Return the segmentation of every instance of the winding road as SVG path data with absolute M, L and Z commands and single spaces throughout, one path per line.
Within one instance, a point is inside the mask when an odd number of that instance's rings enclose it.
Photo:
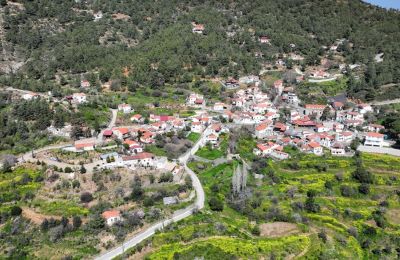
M 201 146 L 205 144 L 205 139 L 212 127 L 208 127 L 202 134 L 200 138 L 189 151 L 182 155 L 178 159 L 179 163 L 184 167 L 186 172 L 191 177 L 193 187 L 196 193 L 196 201 L 191 205 L 183 209 L 174 212 L 174 214 L 169 218 L 156 223 L 149 227 L 145 230 L 128 239 L 118 246 L 94 258 L 97 260 L 106 260 L 111 259 L 121 254 L 126 250 L 134 246 L 155 234 L 156 231 L 162 229 L 168 224 L 179 221 L 193 214 L 197 210 L 204 208 L 205 198 L 205 194 L 200 181 L 197 176 L 187 165 L 188 160 L 194 155 Z M 35 162 L 39 159 L 35 158 L 33 155 L 38 153 L 56 149 L 60 149 L 72 145 L 72 142 L 52 145 L 35 150 L 22 155 L 17 159 L 20 164 L 28 161 Z M 64 168 L 68 166 L 72 168 L 79 166 L 53 160 L 40 158 L 40 161 L 44 162 L 48 165 L 56 166 L 60 168 Z M 107 129 L 114 127 L 117 116 L 117 110 L 112 109 L 112 116 L 108 125 Z M 88 164 L 83 164 L 88 172 L 92 172 L 94 167 L 100 162 L 96 161 Z M 99 134 L 96 140 L 99 141 L 105 129 L 103 129 Z
M 205 143 L 205 137 L 210 130 L 210 126 L 202 133 L 201 137 L 193 146 L 189 151 L 179 157 L 178 161 L 184 166 L 185 170 L 190 177 L 192 181 L 193 186 L 196 192 L 196 199 L 195 203 L 191 205 L 184 209 L 176 211 L 171 217 L 165 220 L 156 223 L 151 226 L 145 230 L 127 240 L 120 245 L 100 255 L 95 258 L 97 260 L 108 260 L 113 258 L 124 253 L 128 249 L 136 245 L 155 234 L 156 231 L 162 229 L 167 225 L 171 223 L 179 221 L 183 219 L 192 215 L 195 210 L 199 210 L 204 207 L 205 199 L 205 194 L 202 186 L 200 181 L 197 176 L 187 165 L 189 158 L 196 153 L 199 148 Z

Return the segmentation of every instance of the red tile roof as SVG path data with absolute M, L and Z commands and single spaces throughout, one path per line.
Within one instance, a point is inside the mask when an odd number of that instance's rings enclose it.
M 120 212 L 117 210 L 113 210 L 109 211 L 106 211 L 102 213 L 103 218 L 108 219 L 114 217 L 118 217 L 120 216 Z

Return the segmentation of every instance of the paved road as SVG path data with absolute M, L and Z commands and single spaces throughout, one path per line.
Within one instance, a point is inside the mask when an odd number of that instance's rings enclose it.
M 116 109 L 111 109 L 112 115 L 109 123 L 107 127 L 108 128 L 103 129 L 98 135 L 96 141 L 98 143 L 102 143 L 103 134 L 105 130 L 112 129 L 115 125 L 117 117 L 118 110 Z
M 161 229 L 165 226 L 171 223 L 176 222 L 185 218 L 193 214 L 195 208 L 199 210 L 204 207 L 205 198 L 205 194 L 202 186 L 200 181 L 195 173 L 187 166 L 187 162 L 191 156 L 196 153 L 199 148 L 205 143 L 205 137 L 209 132 L 211 128 L 209 126 L 202 134 L 200 138 L 189 151 L 182 155 L 178 160 L 184 167 L 187 173 L 191 178 L 193 186 L 196 192 L 196 199 L 195 203 L 188 207 L 184 209 L 176 211 L 171 218 L 156 223 L 142 232 L 130 238 L 126 241 L 120 245 L 110 250 L 95 258 L 97 260 L 106 260 L 111 259 L 121 254 L 126 250 L 136 245 L 155 234 L 156 231 Z
M 358 148 L 358 150 L 362 152 L 373 153 L 383 154 L 387 154 L 400 157 L 400 150 L 398 149 L 383 147 L 378 147 L 366 146 L 360 145 Z

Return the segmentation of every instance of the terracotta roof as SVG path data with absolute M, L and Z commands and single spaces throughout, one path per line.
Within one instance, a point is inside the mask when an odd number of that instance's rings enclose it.
M 112 130 L 106 130 L 103 132 L 103 136 L 112 136 L 113 132 Z
M 117 210 L 113 210 L 109 211 L 106 211 L 102 213 L 103 218 L 108 219 L 114 217 L 118 217 L 120 216 L 120 212 Z
M 373 132 L 369 132 L 365 135 L 368 137 L 378 138 L 382 138 L 385 136 L 382 134 Z
M 316 142 L 310 142 L 308 145 L 312 148 L 318 148 L 322 146 L 318 143 Z
M 321 110 L 325 109 L 326 105 L 314 104 L 306 104 L 305 107 L 307 109 L 314 109 Z

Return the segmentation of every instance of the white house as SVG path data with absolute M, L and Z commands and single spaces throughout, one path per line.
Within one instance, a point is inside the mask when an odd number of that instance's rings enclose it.
M 385 144 L 384 139 L 384 135 L 379 133 L 373 132 L 367 132 L 365 136 L 365 140 L 364 145 L 366 146 L 370 146 L 383 147 Z
M 89 81 L 87 80 L 81 80 L 80 84 L 81 88 L 89 88 L 91 85 Z
M 334 156 L 344 156 L 345 154 L 345 149 L 343 144 L 338 142 L 337 142 L 333 144 L 330 149 L 331 150 L 331 154 Z
M 260 124 L 255 127 L 255 135 L 258 139 L 262 139 L 266 137 L 267 136 L 272 135 L 273 129 L 272 125 L 272 121 L 268 121 Z
M 96 142 L 95 138 L 91 138 L 89 139 L 79 140 L 75 142 L 74 147 L 76 152 L 89 151 L 93 151 L 95 147 L 96 143 Z
M 30 92 L 22 95 L 22 99 L 27 100 L 31 100 L 39 97 L 39 94 L 32 92 Z
M 123 162 L 125 166 L 133 168 L 138 167 L 136 166 L 143 167 L 153 167 L 155 164 L 155 156 L 151 153 L 143 152 L 132 156 L 128 156 L 122 157 Z
M 265 44 L 270 44 L 270 40 L 268 36 L 260 36 L 259 38 L 259 42 Z
M 195 33 L 199 34 L 203 34 L 204 30 L 205 30 L 205 26 L 202 24 L 197 24 L 193 23 L 192 26 L 193 24 L 192 32 Z
M 104 211 L 102 214 L 102 216 L 105 220 L 107 225 L 110 226 L 111 226 L 120 221 L 122 221 L 122 219 L 120 215 L 120 212 L 116 210 L 113 210 L 109 211 Z
M 218 142 L 218 136 L 214 134 L 209 134 L 211 135 L 206 136 L 206 143 L 211 143 L 212 145 L 216 145 Z
M 214 107 L 213 107 L 215 111 L 223 111 L 225 109 L 226 105 L 224 103 L 218 102 L 214 104 Z
M 133 111 L 131 105 L 127 104 L 119 104 L 118 107 L 118 111 L 120 111 L 124 113 L 125 114 L 127 114 Z
M 321 145 L 318 143 L 313 141 L 308 144 L 310 151 L 316 155 L 322 155 L 323 153 L 323 149 Z
M 385 129 L 385 127 L 381 125 L 377 124 L 370 124 L 367 126 L 363 128 L 370 132 L 380 132 L 380 131 Z
M 72 99 L 74 103 L 81 104 L 87 102 L 86 95 L 85 93 L 75 93 L 72 95 Z
M 336 141 L 341 142 L 349 143 L 350 142 L 353 140 L 353 133 L 348 131 L 344 131 L 346 132 L 341 132 L 336 134 Z
M 323 112 L 326 107 L 326 105 L 314 104 L 306 104 L 304 110 L 303 109 L 303 114 L 308 116 L 312 115 L 316 115 L 318 119 L 322 114 Z
M 202 133 L 204 130 L 204 126 L 200 123 L 202 122 L 192 122 L 191 127 L 191 131 L 195 133 Z

